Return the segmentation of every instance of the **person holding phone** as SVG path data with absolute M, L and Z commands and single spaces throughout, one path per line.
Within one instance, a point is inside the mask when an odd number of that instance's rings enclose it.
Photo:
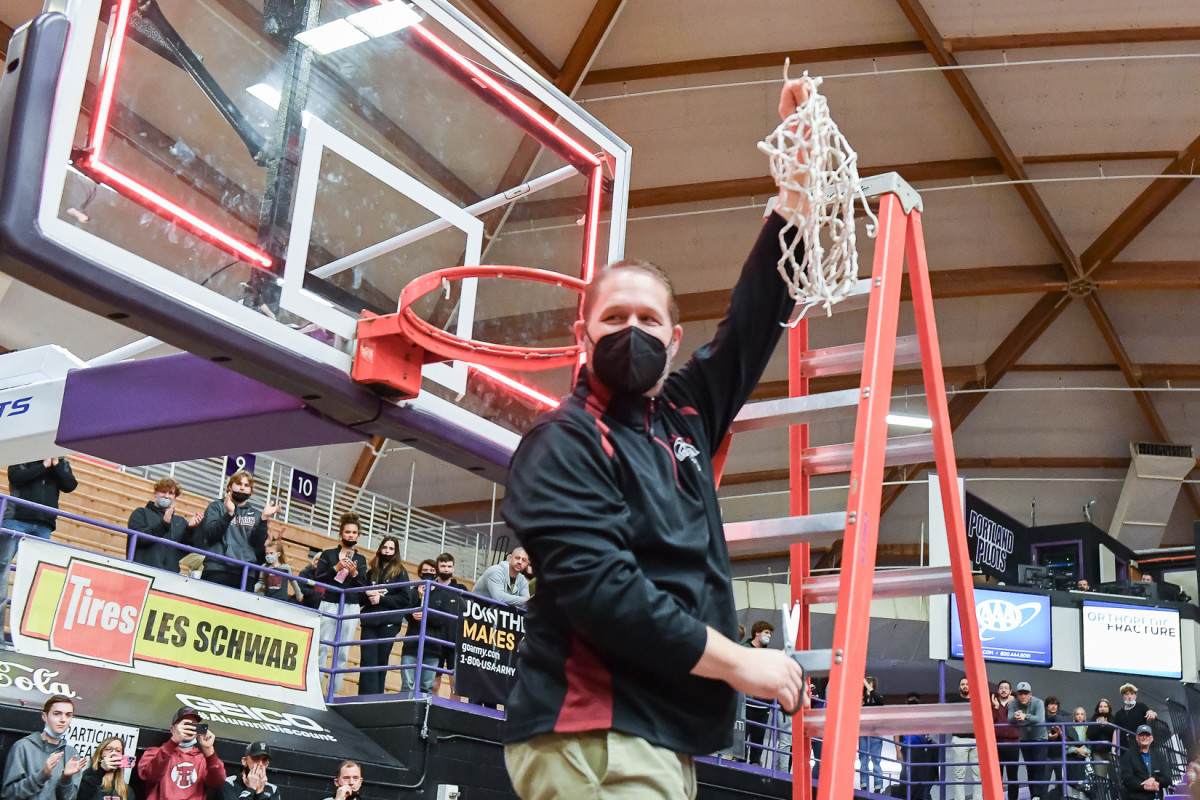
M 3 800 L 76 800 L 80 780 L 79 773 L 87 763 L 66 740 L 66 732 L 70 727 L 74 713 L 74 700 L 64 695 L 53 695 L 45 702 L 42 713 L 43 729 L 16 741 L 7 755 L 0 794 Z
M 179 709 L 174 716 L 170 729 L 170 738 L 163 746 L 147 748 L 138 764 L 138 773 L 147 786 L 147 800 L 205 800 L 207 789 L 221 786 L 227 777 L 224 765 L 215 753 L 215 735 L 209 731 L 199 712 L 186 706 Z
M 370 578 L 366 557 L 357 551 L 357 543 L 360 533 L 360 517 L 354 512 L 347 512 L 339 519 L 339 546 L 323 551 L 318 559 L 314 574 L 317 582 L 347 589 L 369 586 Z M 321 640 L 331 642 L 337 641 L 338 645 L 320 644 L 318 665 L 325 666 L 331 650 L 334 654 L 334 668 L 339 669 L 345 667 L 349 653 L 349 642 L 355 639 L 359 623 L 358 617 L 342 620 L 339 627 L 337 616 L 341 614 L 357 614 L 365 593 L 345 593 L 344 610 L 340 610 L 338 593 L 324 595 L 319 607 L 322 614 L 321 627 Z M 338 694 L 343 681 L 343 674 L 335 673 L 332 677 L 332 695 Z
M 102 741 L 93 753 L 90 765 L 83 772 L 77 800 L 136 800 L 136 796 L 132 788 L 127 785 L 124 775 L 124 770 L 134 766 L 134 757 L 124 755 L 124 742 L 120 737 L 112 736 Z

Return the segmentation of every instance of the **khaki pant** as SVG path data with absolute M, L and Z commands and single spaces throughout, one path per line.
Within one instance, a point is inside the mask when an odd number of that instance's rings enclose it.
M 506 747 L 505 758 L 508 771 L 517 793 L 522 800 L 556 800 L 560 798 L 602 800 L 694 800 L 697 788 L 693 759 L 653 745 L 637 737 L 611 730 L 563 734 L 545 734 L 522 743 Z

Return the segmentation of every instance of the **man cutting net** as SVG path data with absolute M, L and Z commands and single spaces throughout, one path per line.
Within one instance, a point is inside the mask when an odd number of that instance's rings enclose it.
M 778 650 L 739 647 L 727 551 L 710 462 L 733 420 L 761 376 L 795 305 L 777 271 L 784 218 L 775 212 L 767 219 L 733 290 L 730 306 L 714 337 L 676 372 L 668 372 L 683 335 L 669 279 L 649 262 L 625 261 L 604 268 L 589 287 L 575 330 L 588 358 L 573 394 L 534 425 L 515 452 L 502 514 L 530 555 L 539 586 L 529 602 L 516 685 L 506 705 L 506 763 L 522 800 L 568 797 L 683 798 L 696 796 L 693 756 L 713 752 L 730 744 L 738 692 L 777 700 L 789 711 L 804 702 L 804 675 L 799 665 Z M 784 85 L 779 111 L 787 119 L 804 95 L 798 82 Z M 781 192 L 780 207 L 793 210 L 804 203 L 792 192 Z

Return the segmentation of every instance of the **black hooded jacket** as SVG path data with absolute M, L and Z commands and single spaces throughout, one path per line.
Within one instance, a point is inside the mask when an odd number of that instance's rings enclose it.
M 738 695 L 724 682 L 690 675 L 706 646 L 706 625 L 736 641 L 737 627 L 727 551 L 711 462 L 733 419 L 754 389 L 772 354 L 794 305 L 776 268 L 784 219 L 773 214 L 764 226 L 733 291 L 730 307 L 714 338 L 668 379 L 658 397 L 614 396 L 584 370 L 573 394 L 558 408 L 540 418 L 519 445 L 513 459 L 501 514 L 530 555 L 539 585 L 529 604 L 515 687 L 507 702 L 506 742 L 521 742 L 543 733 L 613 729 L 680 753 L 701 754 L 719 750 L 730 742 Z

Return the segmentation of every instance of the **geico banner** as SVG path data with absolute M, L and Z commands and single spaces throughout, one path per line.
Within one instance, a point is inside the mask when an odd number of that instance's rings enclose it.
M 322 707 L 317 658 L 319 616 L 306 608 L 27 537 L 21 543 L 13 598 L 14 642 L 21 651 L 104 665 L 117 669 L 250 694 L 311 707 Z

